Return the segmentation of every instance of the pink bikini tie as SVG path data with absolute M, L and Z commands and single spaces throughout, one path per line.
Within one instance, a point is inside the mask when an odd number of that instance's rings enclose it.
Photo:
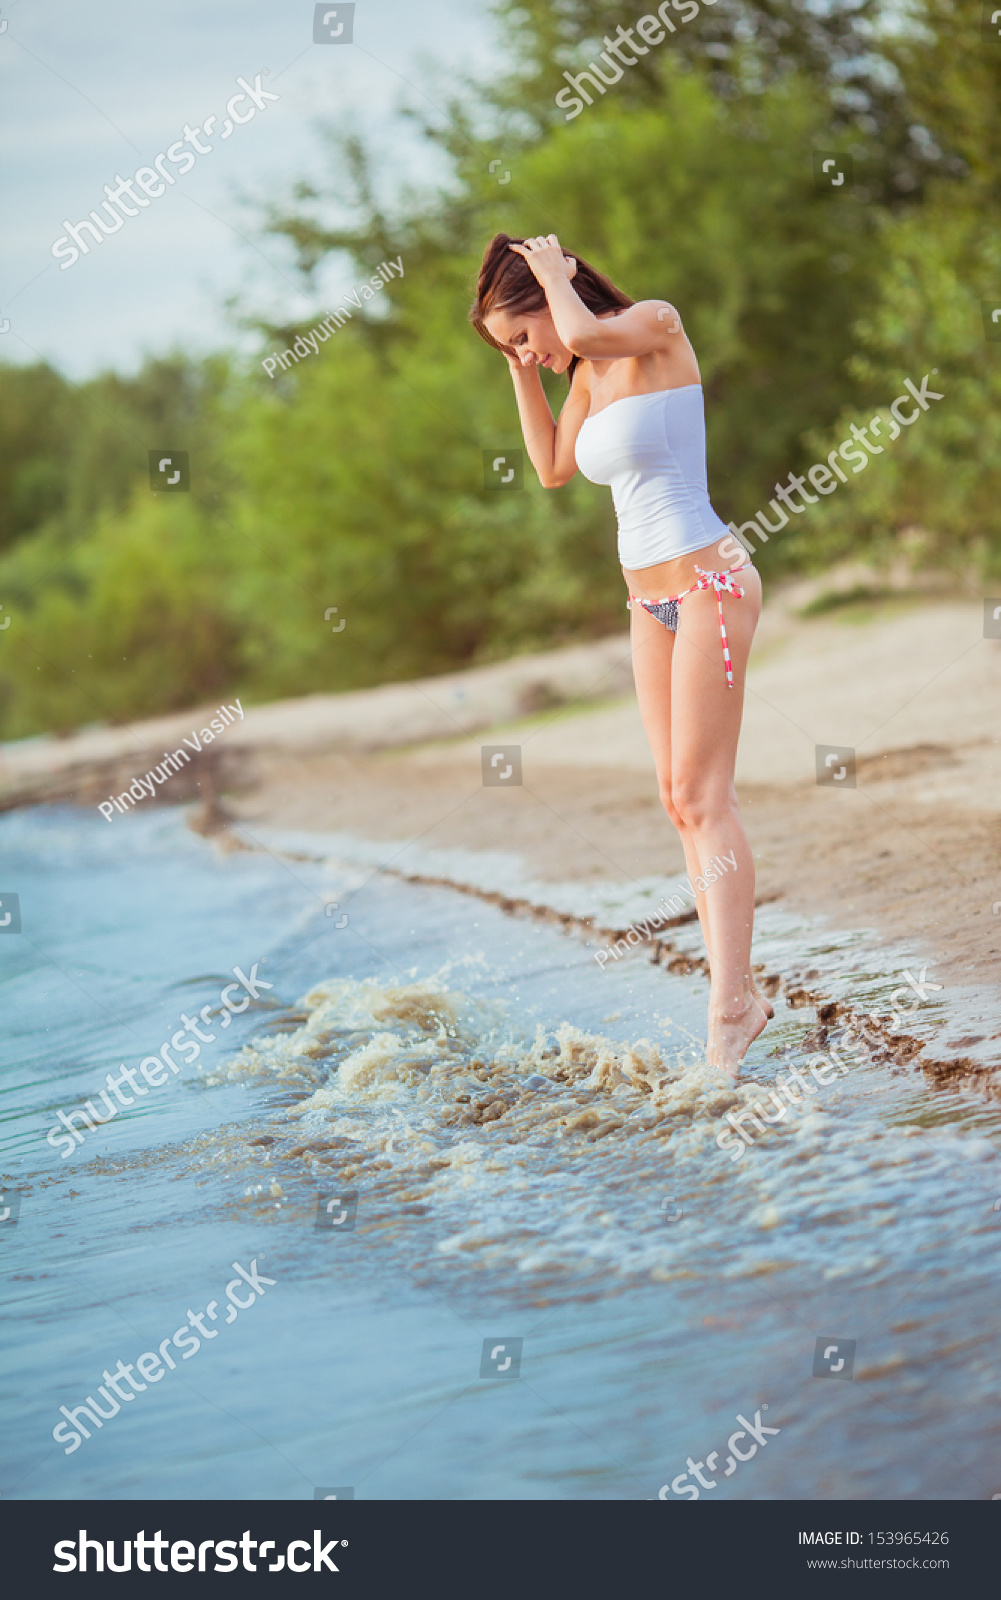
M 643 606 L 677 604 L 690 593 L 711 588 L 716 591 L 725 672 L 728 688 L 734 688 L 731 659 L 721 597 L 724 592 L 742 599 L 745 593 L 743 586 L 735 585 L 731 572 L 706 571 L 696 565 L 694 570 L 700 574 L 700 579 L 687 590 L 676 596 L 666 598 L 657 602 L 646 602 L 631 594 L 627 601 L 627 608 L 635 601 Z
M 734 585 L 732 574 L 715 571 L 707 572 L 696 565 L 695 570 L 701 574 L 699 581 L 686 593 L 690 593 L 697 589 L 702 590 L 713 588 L 716 593 L 725 670 L 728 688 L 734 688 L 731 660 L 722 603 L 722 594 L 725 592 L 735 597 L 743 598 L 745 592 L 742 586 Z

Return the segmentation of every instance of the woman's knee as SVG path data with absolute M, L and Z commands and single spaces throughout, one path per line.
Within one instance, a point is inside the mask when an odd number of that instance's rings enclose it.
M 732 793 L 721 789 L 717 784 L 707 782 L 697 774 L 674 776 L 670 786 L 673 810 L 680 819 L 680 825 L 693 832 L 722 819 L 731 812 L 734 797 Z

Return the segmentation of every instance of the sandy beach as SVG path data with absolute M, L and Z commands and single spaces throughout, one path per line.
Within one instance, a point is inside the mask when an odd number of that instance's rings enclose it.
M 811 621 L 798 620 L 795 592 L 764 623 L 752 660 L 737 771 L 742 808 L 756 860 L 758 897 L 827 916 L 839 927 L 872 927 L 888 939 L 910 938 L 951 981 L 996 982 L 1001 944 L 1001 868 L 997 806 L 1001 769 L 996 713 L 1001 701 L 1001 642 L 982 638 L 982 604 L 958 599 L 935 607 L 912 600 L 848 607 Z M 386 841 L 420 836 L 423 844 L 517 851 L 535 878 L 626 879 L 685 870 L 678 840 L 658 803 L 652 765 L 634 698 L 628 693 L 608 703 L 581 702 L 492 726 L 485 735 L 377 752 L 259 753 L 254 788 L 231 803 L 241 821 L 293 829 L 348 830 Z M 482 786 L 480 747 L 484 743 L 521 747 L 523 784 L 504 792 Z M 857 750 L 856 788 L 841 790 L 816 784 L 815 744 L 846 745 Z M 629 650 L 625 636 L 616 642 L 624 659 Z
M 736 781 L 756 862 L 758 899 L 828 919 L 833 928 L 874 930 L 882 941 L 909 941 L 943 984 L 995 985 L 1001 941 L 1001 880 L 997 802 L 1001 772 L 996 712 L 1001 702 L 1001 641 L 984 638 L 982 599 L 955 594 L 933 603 L 914 587 L 804 615 L 823 596 L 855 590 L 866 571 L 848 567 L 819 583 L 800 582 L 768 596 L 750 667 Z M 258 829 L 344 833 L 375 841 L 514 854 L 534 881 L 622 882 L 683 873 L 680 845 L 658 802 L 651 760 L 632 691 L 626 632 L 601 641 L 414 683 L 250 708 L 156 795 L 156 800 L 203 799 L 191 823 L 226 840 L 227 819 L 249 843 Z M 195 710 L 169 719 L 5 746 L 0 764 L 2 804 L 64 799 L 91 806 L 121 788 L 210 713 Z M 486 744 L 519 749 L 523 781 L 506 789 L 483 785 L 480 750 Z M 856 787 L 820 786 L 816 777 L 816 745 L 848 747 L 856 752 Z

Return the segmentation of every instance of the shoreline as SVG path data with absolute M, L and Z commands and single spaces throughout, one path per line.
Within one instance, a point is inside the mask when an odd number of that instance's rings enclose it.
M 257 833 L 355 841 L 411 877 L 486 896 L 517 914 L 545 915 L 615 939 L 648 914 L 685 869 L 677 837 L 659 805 L 650 756 L 631 689 L 627 636 L 615 637 L 424 680 L 255 707 L 141 804 L 199 802 L 188 823 L 226 848 L 254 847 Z M 982 602 L 957 596 L 932 602 L 912 589 L 869 603 L 842 604 L 815 617 L 819 588 L 800 582 L 770 599 L 751 657 L 736 780 L 757 877 L 756 904 L 824 924 L 835 938 L 873 949 L 903 948 L 961 1001 L 932 1054 L 944 1082 L 959 1070 L 978 1081 L 1001 1054 L 1001 1018 L 993 1015 L 1001 948 L 1001 745 L 993 714 L 1001 699 L 1001 642 L 982 637 Z M 165 719 L 0 747 L 0 809 L 40 804 L 96 805 L 151 753 L 200 722 L 197 710 Z M 816 782 L 815 748 L 841 744 L 854 750 L 855 786 L 839 790 Z M 657 962 L 703 963 L 679 938 L 693 911 L 666 922 L 649 946 Z M 778 992 L 821 1008 L 840 1003 L 794 972 L 766 971 Z M 485 779 L 484 746 L 516 753 L 519 771 L 509 788 Z M 828 574 L 819 597 L 855 592 L 859 568 Z M 114 814 L 103 825 L 126 829 L 129 816 Z M 893 1048 L 914 1055 L 906 1038 Z
M 928 988 L 943 991 L 938 1004 L 946 1011 L 947 1031 L 958 1030 L 963 1037 L 942 1043 L 940 1019 L 914 1011 L 913 1026 L 891 1026 L 884 1011 L 895 1013 L 895 1003 L 886 996 L 911 970 L 893 966 L 894 961 L 920 961 L 903 946 L 831 927 L 827 918 L 815 917 L 801 945 L 803 964 L 784 973 L 774 959 L 753 962 L 759 986 L 769 998 L 784 1000 L 789 1010 L 813 1009 L 815 1020 L 799 1047 L 818 1053 L 835 1045 L 845 1029 L 866 1031 L 868 1060 L 894 1068 L 916 1067 L 933 1088 L 975 1090 L 988 1099 L 1001 1099 L 1001 997 L 978 984 L 963 998 L 936 982 L 937 970 L 927 981 Z M 492 886 L 489 857 L 479 863 L 466 851 L 417 852 L 409 867 L 399 859 L 408 849 L 404 845 L 385 860 L 386 849 L 396 843 L 339 835 L 303 835 L 266 829 L 262 839 L 236 823 L 219 836 L 222 849 L 260 850 L 289 859 L 361 869 L 365 878 L 378 875 L 471 896 L 498 907 L 506 915 L 551 923 L 586 941 L 607 946 L 624 939 L 634 922 L 607 920 L 607 906 L 588 913 L 578 886 L 520 878 L 520 893 Z M 621 959 L 646 960 L 674 975 L 710 976 L 695 909 L 666 920 L 661 929 L 640 939 Z M 845 965 L 846 950 L 869 961 L 865 981 L 871 992 L 864 1000 L 851 995 L 855 977 L 834 970 Z M 989 1035 L 966 1036 L 963 999 L 982 1004 Z M 781 925 L 756 932 L 757 944 L 789 943 L 789 933 Z M 778 905 L 780 896 L 756 897 L 756 912 Z M 755 1080 L 745 1072 L 736 1081 L 747 1084 Z M 482 864 L 487 869 L 478 883 L 476 868 Z M 923 979 L 928 964 L 921 964 L 918 977 Z M 831 963 L 832 939 L 838 960 Z

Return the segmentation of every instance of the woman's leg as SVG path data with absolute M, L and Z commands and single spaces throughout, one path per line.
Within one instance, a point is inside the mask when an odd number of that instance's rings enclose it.
M 693 841 L 699 862 L 707 866 L 716 855 L 736 861 L 705 892 L 712 969 L 707 1057 L 714 1064 L 735 1073 L 749 1044 L 768 1020 L 763 1007 L 755 998 L 750 962 L 754 899 L 754 863 L 740 817 L 733 777 L 741 719 L 746 665 L 761 604 L 760 579 L 752 568 L 738 575 L 746 595 L 723 598 L 735 686 L 729 689 L 725 676 L 716 597 L 713 591 L 695 591 L 682 600 L 671 663 L 671 804 Z
M 671 674 L 675 635 L 640 606 L 634 604 L 631 610 L 632 663 L 640 714 L 655 763 L 660 800 L 680 835 L 686 866 L 696 897 L 696 907 L 707 952 L 709 954 L 709 928 L 705 895 L 695 890 L 695 881 L 700 873 L 699 859 L 691 833 L 674 807 L 671 783 Z
M 693 834 L 675 806 L 672 787 L 671 724 L 671 672 L 676 636 L 638 605 L 631 609 L 632 626 L 633 666 L 640 712 L 655 764 L 661 801 L 679 834 L 711 971 L 713 963 L 707 896 L 696 887 L 702 867 Z M 752 977 L 751 982 L 752 993 L 769 1018 L 774 1014 L 772 1006 L 757 990 Z M 722 673 L 722 649 L 719 641 L 717 646 Z M 717 642 L 719 637 L 717 613 Z

